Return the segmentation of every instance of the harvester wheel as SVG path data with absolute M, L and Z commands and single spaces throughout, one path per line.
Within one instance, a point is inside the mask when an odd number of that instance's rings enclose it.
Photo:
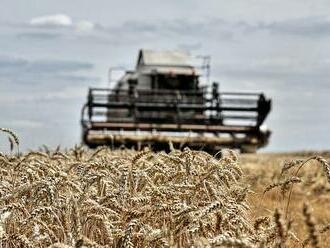
M 255 145 L 242 145 L 240 148 L 241 153 L 256 153 L 257 149 L 257 146 Z

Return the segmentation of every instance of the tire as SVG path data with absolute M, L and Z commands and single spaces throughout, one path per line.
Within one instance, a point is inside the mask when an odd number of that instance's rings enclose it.
M 255 145 L 242 145 L 240 148 L 241 153 L 256 153 L 257 149 L 257 146 Z

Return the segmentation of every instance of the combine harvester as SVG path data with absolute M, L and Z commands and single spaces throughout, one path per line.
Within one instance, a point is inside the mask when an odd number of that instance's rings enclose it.
M 271 109 L 271 100 L 267 99 L 263 93 L 221 92 L 217 83 L 210 85 L 201 85 L 202 72 L 206 72 L 206 78 L 209 78 L 209 57 L 204 57 L 203 66 L 199 67 L 192 66 L 192 59 L 188 54 L 180 52 L 159 52 L 147 50 L 140 50 L 135 71 L 127 71 L 115 84 L 113 88 L 89 88 L 87 103 L 83 106 L 81 120 L 83 135 L 83 142 L 91 148 L 101 145 L 109 145 L 115 147 L 122 146 L 139 148 L 147 145 L 157 150 L 168 149 L 170 142 L 176 148 L 188 146 L 194 149 L 201 149 L 213 152 L 225 147 L 238 149 L 242 152 L 254 152 L 268 143 L 271 132 L 262 126 L 264 121 Z

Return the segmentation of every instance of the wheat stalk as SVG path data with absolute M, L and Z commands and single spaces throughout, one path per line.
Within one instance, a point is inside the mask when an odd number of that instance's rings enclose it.
M 18 136 L 13 130 L 6 128 L 1 128 L 0 126 L 0 131 L 8 134 L 9 136 L 9 141 L 11 146 L 11 150 L 13 150 L 13 143 L 15 143 L 17 147 L 17 155 L 19 155 L 19 146 L 20 144 Z
M 255 193 L 251 195 L 251 187 L 246 182 L 248 174 L 240 168 L 240 160 L 236 153 L 227 150 L 222 153 L 222 158 L 218 159 L 206 153 L 185 148 L 184 151 L 174 150 L 169 153 L 161 152 L 155 153 L 149 150 L 139 151 L 125 149 L 113 150 L 103 147 L 93 151 L 78 146 L 72 149 L 41 152 L 31 151 L 19 157 L 2 154 L 0 158 L 0 233 L 4 247 L 10 247 L 13 242 L 16 246 L 45 247 L 189 247 L 200 245 L 211 247 L 266 247 L 283 246 L 297 239 L 291 228 L 291 221 L 285 223 L 281 213 L 277 209 L 271 222 L 272 216 L 253 217 L 254 207 L 251 203 L 251 199 L 258 196 L 259 190 L 254 188 Z M 283 190 L 301 181 L 297 176 L 291 176 L 268 187 L 267 191 L 277 187 Z M 318 157 L 314 157 L 326 173 L 328 169 L 328 162 Z M 326 233 L 329 227 L 317 228 L 317 234 Z

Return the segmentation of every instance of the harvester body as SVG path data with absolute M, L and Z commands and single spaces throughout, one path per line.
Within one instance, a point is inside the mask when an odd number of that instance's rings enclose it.
M 201 75 L 199 69 L 190 63 L 191 57 L 181 52 L 158 52 L 147 50 L 140 50 L 138 60 L 135 71 L 127 71 L 123 77 L 117 81 L 112 88 L 89 88 L 87 103 L 83 107 L 81 120 L 83 135 L 83 142 L 90 147 L 102 145 L 134 147 L 138 148 L 148 145 L 158 150 L 168 148 L 170 144 L 177 148 L 188 146 L 195 149 L 201 149 L 213 152 L 223 147 L 236 148 L 244 152 L 255 152 L 257 148 L 265 146 L 268 142 L 270 131 L 262 129 L 262 125 L 271 109 L 271 101 L 261 93 L 221 92 L 217 83 L 202 86 L 200 82 Z

